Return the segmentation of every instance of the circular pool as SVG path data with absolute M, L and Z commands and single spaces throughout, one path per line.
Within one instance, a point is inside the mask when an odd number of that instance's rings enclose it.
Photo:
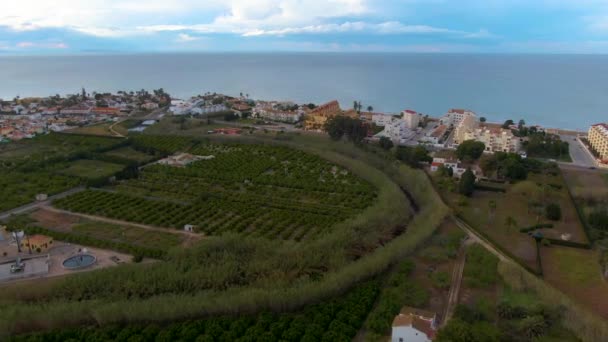
M 96 257 L 90 254 L 79 254 L 68 258 L 63 261 L 62 266 L 66 269 L 72 270 L 85 268 L 93 265 L 96 261 Z

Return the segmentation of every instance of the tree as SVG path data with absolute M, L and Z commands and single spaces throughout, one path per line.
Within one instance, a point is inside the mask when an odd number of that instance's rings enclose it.
M 466 168 L 468 169 L 463 173 L 459 182 L 459 193 L 468 197 L 469 197 L 473 194 L 475 186 L 475 182 L 476 178 L 470 168 Z
M 488 120 L 484 117 L 480 117 L 479 121 L 482 123 L 484 123 Z
M 399 160 L 406 163 L 410 166 L 415 168 L 419 168 L 422 162 L 431 162 L 432 160 L 427 150 L 423 146 L 419 145 L 415 147 L 400 146 L 396 149 L 395 153 L 395 157 Z
M 525 121 L 524 119 L 520 119 L 518 123 L 518 129 L 521 131 L 525 126 Z
M 367 135 L 367 128 L 361 120 L 339 115 L 332 118 L 326 122 L 325 129 L 333 140 L 339 140 L 345 135 L 353 142 L 357 143 L 362 141 Z
M 373 110 L 373 106 L 369 105 L 367 107 L 367 111 L 370 112 L 374 111 Z
M 553 203 L 551 203 L 545 207 L 545 215 L 547 219 L 551 220 L 556 221 L 560 220 L 562 215 L 561 210 L 561 206 L 560 208 L 559 204 Z
M 503 123 L 502 127 L 503 129 L 507 129 L 512 125 L 514 124 L 514 121 L 510 119 L 508 120 L 507 120 Z
M 497 206 L 497 204 L 495 200 L 491 200 L 488 202 L 488 206 L 489 212 L 488 211 L 489 219 L 491 218 L 496 210 Z
M 387 137 L 381 137 L 379 141 L 379 146 L 385 150 L 390 150 L 393 146 L 394 145 L 392 141 Z
M 479 159 L 483 153 L 485 149 L 485 145 L 483 142 L 472 140 L 466 140 L 459 145 L 456 152 L 458 158 L 462 160 L 466 159 L 475 160 Z

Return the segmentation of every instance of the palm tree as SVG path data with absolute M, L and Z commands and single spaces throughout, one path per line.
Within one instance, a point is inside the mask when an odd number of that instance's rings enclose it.
M 508 216 L 505 220 L 505 225 L 506 225 L 509 232 L 510 232 L 510 228 L 514 226 L 517 226 L 517 222 L 512 216 Z
M 370 105 L 368 105 L 367 108 L 368 112 L 372 112 L 373 111 L 373 107 Z

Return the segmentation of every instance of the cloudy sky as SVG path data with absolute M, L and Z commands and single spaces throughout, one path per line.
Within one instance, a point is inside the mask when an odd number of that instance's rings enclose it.
M 608 53 L 608 0 L 238 0 L 1 0 L 0 21 L 0 54 L 53 54 L 224 51 L 325 51 L 416 52 L 563 53 Z

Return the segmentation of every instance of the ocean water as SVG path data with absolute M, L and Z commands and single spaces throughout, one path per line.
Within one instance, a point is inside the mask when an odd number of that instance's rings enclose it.
M 362 101 L 364 108 L 371 104 L 375 111 L 396 112 L 408 108 L 433 116 L 440 116 L 450 108 L 468 108 L 493 121 L 524 118 L 527 123 L 570 129 L 586 129 L 590 124 L 608 120 L 608 56 L 596 55 L 480 55 L 458 54 L 396 54 L 282 53 L 236 54 L 209 53 L 205 54 L 162 54 L 26 57 L 0 57 L 0 98 L 6 98 L 74 93 L 84 87 L 91 92 L 163 88 L 174 96 L 185 97 L 210 91 L 236 95 L 242 92 L 255 99 L 292 100 L 298 102 L 323 102 L 335 99 L 339 100 L 343 108 L 351 108 L 354 100 Z

